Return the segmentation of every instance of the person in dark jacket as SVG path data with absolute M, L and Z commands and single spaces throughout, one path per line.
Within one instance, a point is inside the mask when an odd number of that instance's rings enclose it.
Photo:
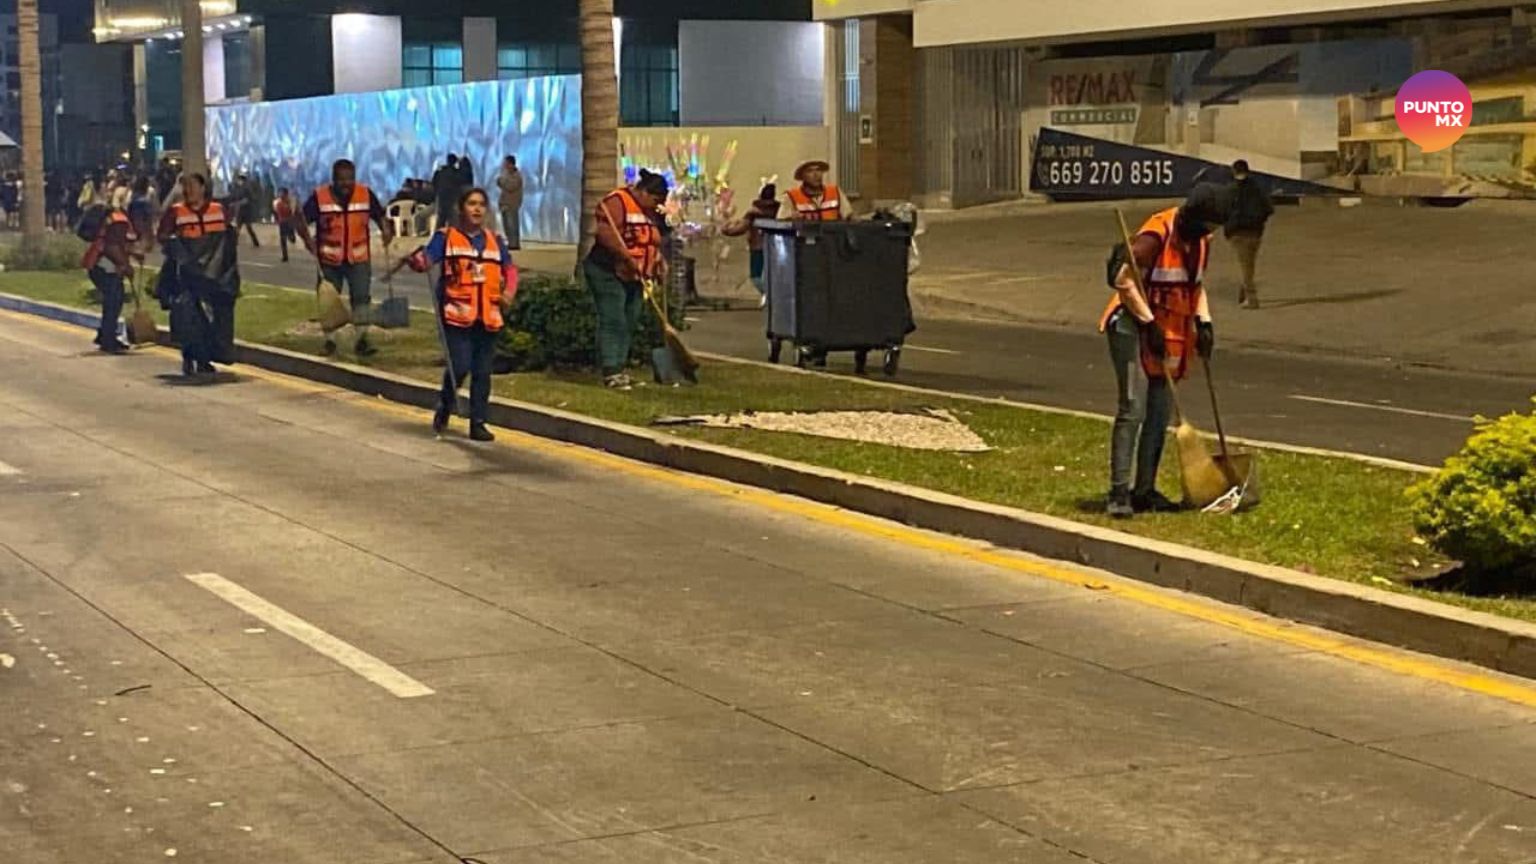
M 455 224 L 458 216 L 456 212 L 458 202 L 466 187 L 458 156 L 450 152 L 444 165 L 439 167 L 433 176 L 431 183 L 436 202 L 436 226 L 438 230 L 444 227 Z
M 1255 281 L 1256 261 L 1266 225 L 1275 209 L 1268 193 L 1258 180 L 1252 177 L 1246 160 L 1238 160 L 1232 165 L 1233 181 L 1230 215 L 1223 231 L 1238 257 L 1242 275 L 1242 284 L 1239 301 L 1245 309 L 1259 309 L 1259 303 Z
M 234 219 L 237 239 L 243 229 L 250 237 L 253 248 L 259 248 L 260 244 L 254 229 L 254 197 L 256 193 L 254 185 L 247 175 L 239 174 L 230 188 L 230 209 Z
M 234 310 L 240 289 L 235 228 L 221 204 L 208 198 L 206 177 L 190 173 L 182 178 L 182 200 L 165 209 L 156 237 L 163 243 L 166 257 L 157 292 L 163 306 L 171 312 L 172 335 L 182 347 L 184 375 L 215 373 L 214 363 L 234 363 Z

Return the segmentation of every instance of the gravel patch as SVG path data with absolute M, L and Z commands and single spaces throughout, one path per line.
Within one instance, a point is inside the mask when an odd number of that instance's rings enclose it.
M 927 409 L 920 413 L 872 411 L 782 412 L 747 412 L 724 415 L 702 415 L 657 418 L 654 425 L 736 429 L 793 433 L 919 450 L 959 452 L 985 452 L 991 449 L 982 438 L 946 409 Z

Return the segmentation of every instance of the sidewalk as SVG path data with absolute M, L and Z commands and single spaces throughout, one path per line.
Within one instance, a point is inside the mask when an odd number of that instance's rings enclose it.
M 1279 208 L 1260 256 L 1258 281 L 1265 308 L 1253 313 L 1236 306 L 1239 277 L 1235 258 L 1223 239 L 1215 242 L 1208 279 L 1219 337 L 1227 344 L 1383 358 L 1479 372 L 1529 374 L 1536 366 L 1536 280 L 1522 254 L 1536 234 L 1536 206 L 1521 202 L 1479 201 L 1454 209 L 1368 205 L 1346 209 L 1321 204 Z M 1060 326 L 1091 332 L 1108 296 L 1102 264 L 1117 235 L 1113 207 L 1122 206 L 1133 229 L 1159 202 L 1021 207 L 994 219 L 934 219 L 921 241 L 924 267 L 913 279 L 912 292 L 920 311 L 931 317 L 970 317 Z

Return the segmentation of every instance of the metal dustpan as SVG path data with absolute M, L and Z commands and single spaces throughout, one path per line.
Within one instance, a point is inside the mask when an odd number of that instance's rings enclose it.
M 393 290 L 393 269 L 384 277 L 388 296 L 372 313 L 372 324 L 384 329 L 405 329 L 410 327 L 410 311 L 409 298 L 402 296 L 396 296 Z
M 1226 491 L 1201 508 L 1206 512 L 1227 513 L 1259 504 L 1262 496 L 1259 478 L 1257 454 L 1230 449 L 1222 423 L 1209 360 L 1202 357 L 1202 364 L 1212 405 L 1213 415 L 1217 429 L 1220 452 L 1211 456 L 1211 462 L 1220 473 L 1222 482 L 1228 487 Z

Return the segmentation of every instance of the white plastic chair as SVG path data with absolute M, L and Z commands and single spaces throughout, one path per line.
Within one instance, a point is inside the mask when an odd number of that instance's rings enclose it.
M 415 209 L 419 206 L 417 202 L 401 200 L 393 202 L 386 207 L 386 216 L 394 227 L 396 236 L 405 237 L 414 237 Z

